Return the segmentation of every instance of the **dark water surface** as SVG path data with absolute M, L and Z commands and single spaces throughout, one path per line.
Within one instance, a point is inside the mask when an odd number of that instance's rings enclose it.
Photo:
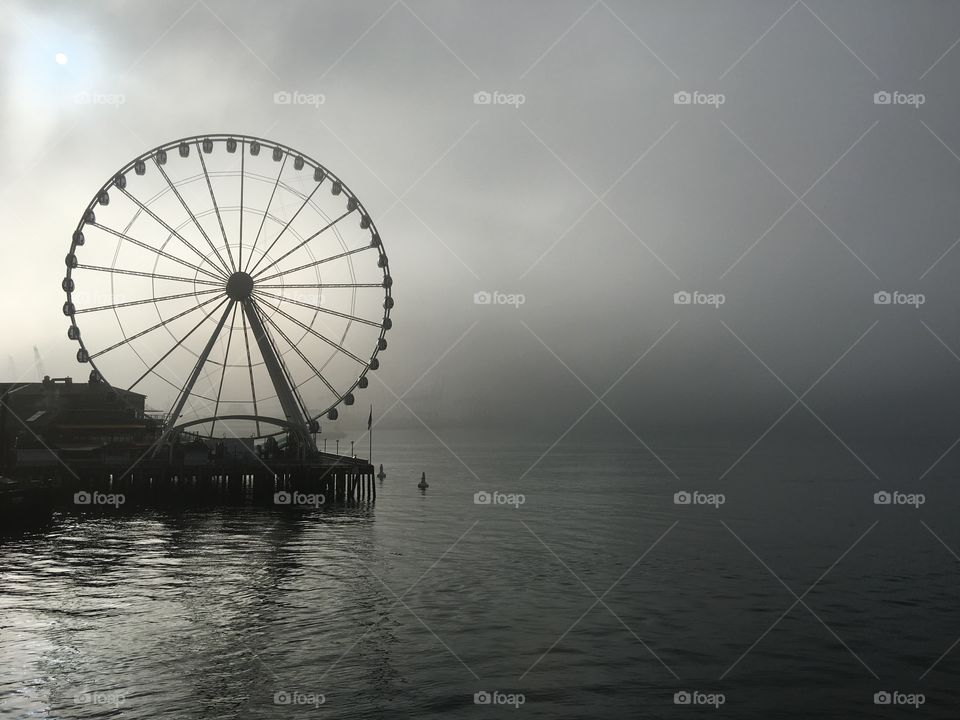
M 66 718 L 527 717 L 880 717 L 896 713 L 955 718 L 960 707 L 960 649 L 948 652 L 960 636 L 960 540 L 955 466 L 947 461 L 918 482 L 921 473 L 945 448 L 933 443 L 909 460 L 895 453 L 869 464 L 883 468 L 879 482 L 836 442 L 805 448 L 764 444 L 722 481 L 716 480 L 746 446 L 682 443 L 656 448 L 673 473 L 636 443 L 559 446 L 521 479 L 546 446 L 458 442 L 459 460 L 435 442 L 381 444 L 376 453 L 389 472 L 375 507 L 305 511 L 243 506 L 199 510 L 142 508 L 57 515 L 49 526 L 6 538 L 0 548 L 0 716 Z M 886 489 L 925 493 L 923 507 L 874 505 L 873 492 Z M 673 493 L 683 490 L 725 494 L 721 507 L 675 505 Z M 875 706 L 875 692 L 923 693 L 921 708 Z M 474 504 L 480 490 L 525 494 L 521 507 Z M 693 701 L 723 700 L 722 707 L 676 705 L 676 692 L 704 693 Z M 475 705 L 482 690 L 519 705 Z M 424 495 L 415 488 L 423 469 L 431 485 Z

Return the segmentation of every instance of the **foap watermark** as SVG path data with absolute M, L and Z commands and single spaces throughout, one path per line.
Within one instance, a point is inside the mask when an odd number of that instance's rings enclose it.
M 673 699 L 674 705 L 688 705 L 711 706 L 716 709 L 725 704 L 726 700 L 724 693 L 711 693 L 695 690 L 691 691 L 684 690 L 674 693 Z
M 274 504 L 279 505 L 306 507 L 319 507 L 325 504 L 325 495 L 318 493 L 305 493 L 294 491 L 279 491 L 274 493 Z
M 679 491 L 674 494 L 673 499 L 674 504 L 679 505 L 707 505 L 712 506 L 717 509 L 726 502 L 726 498 L 724 494 L 720 493 L 705 493 L 696 491 Z
M 873 96 L 873 101 L 875 105 L 908 105 L 917 108 L 925 103 L 925 95 L 922 93 L 907 93 L 900 91 L 876 91 Z
M 720 293 L 707 293 L 699 291 L 678 291 L 673 294 L 673 301 L 675 305 L 705 305 L 714 307 L 715 309 L 726 303 L 726 298 L 724 294 Z
M 518 308 L 527 302 L 524 294 L 520 293 L 506 293 L 498 291 L 482 291 L 474 292 L 473 299 L 474 304 L 479 305 L 506 305 Z
M 321 693 L 307 693 L 291 690 L 280 690 L 275 693 L 273 697 L 274 705 L 313 706 L 315 709 L 326 703 L 325 695 Z
M 517 109 L 526 102 L 526 96 L 521 93 L 505 93 L 497 91 L 479 91 L 474 93 L 473 98 L 474 105 L 503 105 L 512 106 Z
M 524 693 L 510 693 L 496 690 L 490 691 L 482 690 L 474 693 L 473 698 L 474 704 L 479 705 L 488 705 L 511 706 L 517 709 L 524 704 L 526 700 Z
M 679 91 L 674 93 L 673 98 L 674 105 L 707 105 L 717 109 L 727 101 L 723 93 L 707 93 L 699 91 Z
M 124 94 L 116 93 L 102 93 L 96 92 L 82 91 L 75 94 L 73 98 L 74 103 L 78 105 L 104 105 L 118 108 L 126 103 L 126 99 Z
M 96 491 L 91 492 L 85 491 L 79 491 L 73 494 L 74 505 L 107 505 L 117 508 L 126 502 L 124 493 L 104 493 Z
M 126 699 L 126 694 L 118 691 L 85 691 L 74 696 L 74 702 L 79 705 L 87 705 L 110 706 L 117 710 Z
M 317 109 L 326 102 L 325 94 L 319 93 L 306 93 L 294 90 L 295 91 L 279 91 L 274 93 L 273 98 L 274 105 L 301 105 L 312 106 Z
M 882 305 L 911 306 L 918 310 L 926 301 L 926 296 L 922 293 L 910 293 L 894 290 L 896 291 L 878 291 L 874 293 L 873 299 L 874 305 Z
M 873 694 L 873 703 L 876 705 L 886 705 L 911 706 L 917 709 L 927 701 L 923 693 L 906 693 L 894 690 L 895 691 L 880 691 Z
M 504 505 L 518 508 L 526 502 L 525 495 L 520 493 L 505 493 L 497 491 L 490 492 L 482 490 L 475 493 L 473 497 L 474 504 L 479 505 Z
M 895 490 L 893 491 L 879 491 L 873 494 L 873 501 L 875 505 L 886 505 L 911 506 L 916 509 L 925 504 L 926 500 L 925 494 L 921 493 L 905 493 Z

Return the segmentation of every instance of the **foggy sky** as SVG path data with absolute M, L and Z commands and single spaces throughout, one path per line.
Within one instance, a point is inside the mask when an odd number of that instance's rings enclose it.
M 205 132 L 243 133 L 271 138 L 309 153 L 342 177 L 370 210 L 382 235 L 394 278 L 394 324 L 377 378 L 343 417 L 346 426 L 364 421 L 370 401 L 378 415 L 428 372 L 383 425 L 422 427 L 415 414 L 439 433 L 451 426 L 563 432 L 628 370 L 579 427 L 630 436 L 613 412 L 634 432 L 742 427 L 756 436 L 820 379 L 803 401 L 839 434 L 954 432 L 960 422 L 960 327 L 957 323 L 960 221 L 960 103 L 955 82 L 960 66 L 960 8 L 941 2 L 824 2 L 450 2 L 114 2 L 7 2 L 0 30 L 3 248 L 0 266 L 1 368 L 33 381 L 33 345 L 38 345 L 49 374 L 86 377 L 66 336 L 60 283 L 71 230 L 96 189 L 127 160 L 165 141 Z M 874 305 L 878 290 L 925 294 L 922 307 Z M 522 307 L 475 305 L 474 293 L 485 290 L 526 296 Z M 724 294 L 721 307 L 674 305 L 675 291 Z M 724 94 L 720 107 L 674 104 L 677 91 Z M 474 104 L 475 92 L 522 93 L 523 106 Z M 874 104 L 877 91 L 924 94 L 921 106 Z M 274 104 L 275 92 L 323 94 L 321 106 Z M 800 404 L 792 412 L 807 431 L 823 434 L 825 427 Z M 121 105 L 77 104 L 81 92 L 123 97 Z

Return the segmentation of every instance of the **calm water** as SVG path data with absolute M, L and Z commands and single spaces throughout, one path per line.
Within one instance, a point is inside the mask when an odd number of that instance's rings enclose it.
M 559 446 L 521 481 L 517 479 L 550 444 L 494 445 L 466 440 L 455 443 L 463 464 L 431 439 L 378 446 L 376 456 L 388 469 L 375 508 L 299 512 L 249 507 L 190 510 L 137 509 L 57 516 L 50 526 L 6 539 L 0 547 L 0 714 L 4 717 L 77 718 L 506 717 L 546 718 L 693 717 L 870 717 L 899 710 L 874 706 L 875 692 L 924 693 L 923 715 L 954 718 L 960 706 L 960 646 L 930 669 L 960 636 L 960 562 L 947 547 L 960 550 L 955 465 L 945 462 L 921 482 L 912 481 L 946 448 L 931 444 L 910 461 L 893 451 L 869 464 L 884 470 L 878 483 L 835 442 L 813 447 L 763 445 L 721 483 L 716 480 L 746 445 L 678 444 L 657 447 L 679 480 L 636 444 Z M 881 489 L 923 491 L 923 507 L 873 505 L 872 494 Z M 672 493 L 683 489 L 725 494 L 722 507 L 675 505 Z M 525 494 L 522 507 L 476 505 L 473 494 L 481 490 Z M 680 691 L 724 694 L 721 708 L 677 706 L 673 696 Z M 477 706 L 475 692 L 500 692 L 523 705 Z M 424 495 L 415 488 L 422 469 L 432 485 Z

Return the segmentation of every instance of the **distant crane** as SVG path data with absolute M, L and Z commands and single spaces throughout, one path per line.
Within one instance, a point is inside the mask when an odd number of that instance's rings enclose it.
M 38 380 L 41 381 L 46 374 L 45 369 L 38 347 L 34 344 L 33 349 L 36 371 L 37 369 Z

